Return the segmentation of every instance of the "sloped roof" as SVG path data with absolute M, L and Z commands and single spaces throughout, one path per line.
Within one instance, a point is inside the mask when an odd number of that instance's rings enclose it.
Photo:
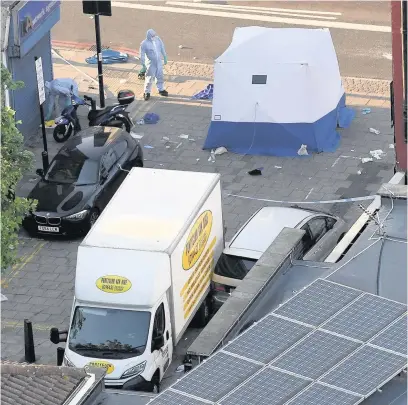
M 62 405 L 88 375 L 83 369 L 43 365 L 30 365 L 19 363 L 2 362 L 0 363 L 1 379 L 1 403 L 4 405 Z

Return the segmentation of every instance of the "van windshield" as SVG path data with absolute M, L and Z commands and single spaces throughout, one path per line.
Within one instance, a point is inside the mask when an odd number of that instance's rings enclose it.
M 244 278 L 251 268 L 255 265 L 256 261 L 255 259 L 251 259 L 235 256 L 227 255 L 223 253 L 220 257 L 215 268 L 214 273 L 221 276 L 234 279 L 241 280 Z
M 146 347 L 150 323 L 150 312 L 142 311 L 135 311 L 107 308 L 85 307 L 78 306 L 75 311 L 69 335 L 69 349 L 84 356 L 93 357 L 101 357 L 115 359 L 121 359 L 142 355 Z

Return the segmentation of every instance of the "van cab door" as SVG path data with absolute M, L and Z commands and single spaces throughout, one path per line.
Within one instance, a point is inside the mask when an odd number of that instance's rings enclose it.
M 160 379 L 162 379 L 164 373 L 170 364 L 172 353 L 172 340 L 170 324 L 170 316 L 167 298 L 165 298 L 163 302 L 158 306 L 154 318 L 152 332 L 152 340 L 151 350 L 156 366 L 156 368 L 160 370 Z

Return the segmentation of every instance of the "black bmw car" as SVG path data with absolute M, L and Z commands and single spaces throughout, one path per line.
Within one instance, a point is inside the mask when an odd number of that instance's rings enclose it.
M 132 167 L 143 167 L 143 153 L 140 143 L 123 129 L 108 127 L 90 127 L 80 132 L 66 143 L 51 162 L 45 174 L 40 168 L 36 172 L 41 178 L 27 197 L 39 201 L 35 212 L 27 214 L 23 221 L 23 227 L 31 234 L 66 235 L 86 233 L 95 222 Z

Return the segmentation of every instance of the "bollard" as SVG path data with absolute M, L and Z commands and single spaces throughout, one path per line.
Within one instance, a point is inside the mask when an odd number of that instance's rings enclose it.
M 62 365 L 65 351 L 66 350 L 62 347 L 58 347 L 57 350 L 57 366 L 61 366 Z
M 44 175 L 48 169 L 49 165 L 48 151 L 43 151 L 42 154 L 42 159 L 43 167 Z
M 35 352 L 33 334 L 32 326 L 32 322 L 26 319 L 24 321 L 24 332 L 25 354 L 25 360 L 27 363 L 31 363 L 35 362 Z

